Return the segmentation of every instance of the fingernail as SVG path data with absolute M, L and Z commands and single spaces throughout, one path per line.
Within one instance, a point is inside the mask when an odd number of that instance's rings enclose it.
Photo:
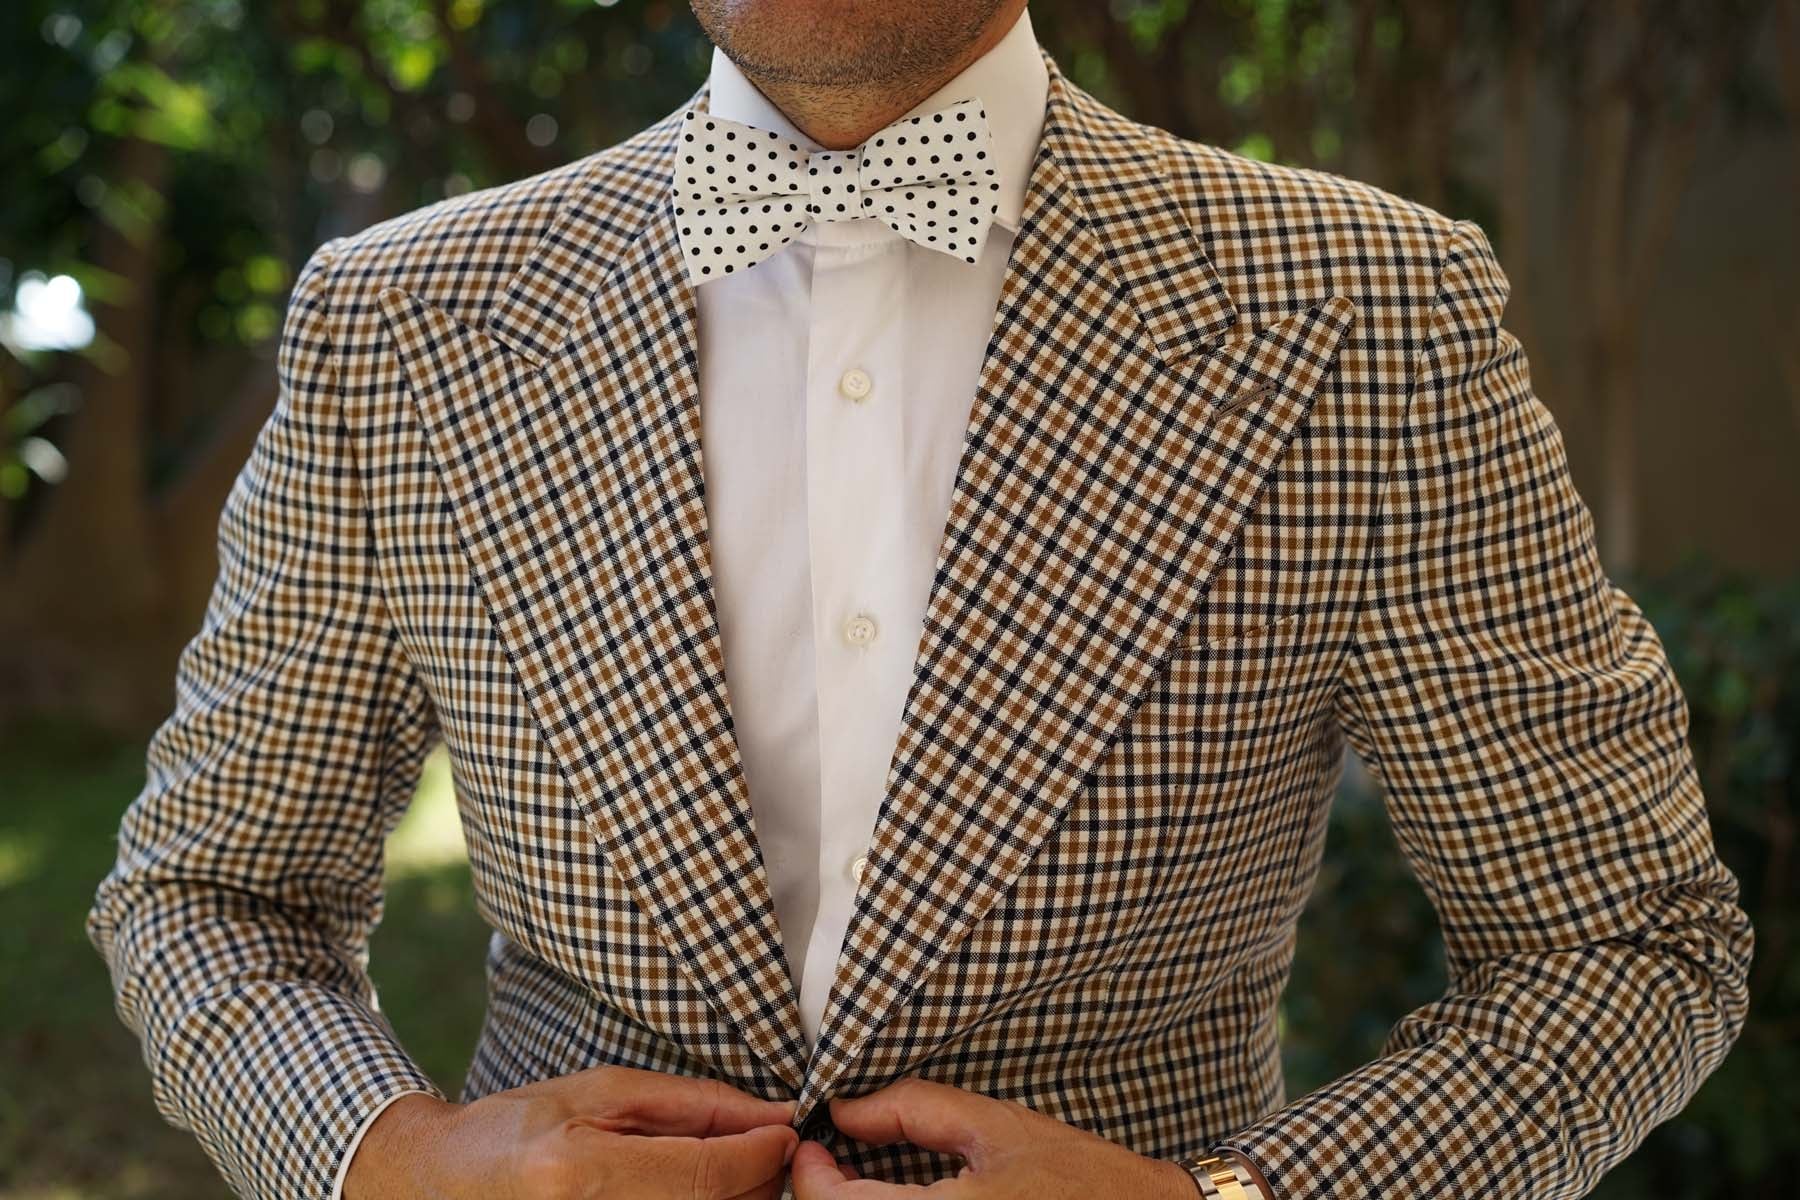
M 796 1137 L 794 1140 L 790 1141 L 785 1150 L 783 1164 L 785 1166 L 791 1163 L 800 1140 Z

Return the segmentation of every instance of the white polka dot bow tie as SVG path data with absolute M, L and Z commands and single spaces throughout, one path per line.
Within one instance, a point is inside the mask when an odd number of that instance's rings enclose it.
M 807 150 L 776 132 L 694 111 L 686 112 L 678 151 L 674 199 L 679 238 L 690 279 L 697 284 L 755 265 L 803 231 L 809 222 L 874 217 L 917 244 L 975 262 L 998 203 L 991 134 L 982 101 L 971 97 L 941 110 L 895 121 L 850 150 Z

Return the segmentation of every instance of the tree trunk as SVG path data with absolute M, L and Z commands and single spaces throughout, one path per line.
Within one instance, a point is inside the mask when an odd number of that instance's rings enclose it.
M 152 506 L 159 535 L 158 558 L 164 575 L 165 619 L 161 630 L 159 655 L 164 679 L 173 671 L 179 650 L 197 629 L 218 573 L 217 528 L 226 497 L 250 455 L 255 439 L 276 403 L 278 382 L 272 346 L 250 362 L 231 402 L 212 427 L 203 445 L 192 454 L 179 478 L 158 492 Z
M 1777 21 L 1780 70 L 1778 74 L 1786 104 L 1791 147 L 1796 151 L 1794 184 L 1800 184 L 1800 0 L 1782 0 L 1777 9 Z M 1800 432 L 1800 308 L 1790 317 L 1788 335 L 1776 342 L 1786 347 L 1783 365 L 1791 411 L 1795 421 L 1796 430 Z M 1790 185 L 1789 195 L 1795 188 Z
M 1588 147 L 1593 181 L 1590 194 L 1589 251 L 1586 267 L 1590 283 L 1586 351 L 1592 392 L 1599 405 L 1602 446 L 1599 531 L 1602 558 L 1610 573 L 1628 572 L 1637 566 L 1636 473 L 1636 431 L 1630 382 L 1632 346 L 1624 290 L 1628 272 L 1626 259 L 1628 182 L 1633 120 L 1629 95 L 1615 84 L 1598 96 L 1594 143 Z
M 158 707 L 167 708 L 167 679 L 157 682 L 147 667 L 164 600 L 148 501 L 146 437 L 154 335 L 153 285 L 162 220 L 155 215 L 129 229 L 97 216 L 87 261 L 103 276 L 117 281 L 122 293 L 88 298 L 96 329 L 95 347 L 71 360 L 70 376 L 83 398 L 60 439 L 69 474 L 46 498 L 41 511 L 5 572 L 20 585 L 8 588 L 0 676 L 7 683 L 5 706 L 78 710 L 119 729 L 138 728 Z M 167 147 L 132 136 L 120 142 L 111 186 L 132 194 L 161 198 L 170 162 Z
M 1532 128 L 1538 85 L 1536 64 L 1540 29 L 1539 0 L 1516 0 L 1511 7 L 1512 22 L 1505 45 L 1501 113 L 1501 177 L 1498 185 L 1500 249 L 1513 290 L 1505 317 L 1508 326 L 1530 355 L 1541 350 L 1534 327 L 1535 299 L 1532 293 L 1532 205 L 1534 168 Z M 1533 373 L 1541 387 L 1547 383 L 1541 355 L 1533 360 Z

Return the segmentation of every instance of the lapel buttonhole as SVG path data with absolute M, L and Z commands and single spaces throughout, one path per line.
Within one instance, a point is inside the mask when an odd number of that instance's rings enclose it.
M 1231 411 L 1250 403 L 1263 399 L 1272 394 L 1275 389 L 1273 384 L 1263 383 L 1245 389 L 1218 402 L 1217 409 L 1221 412 Z

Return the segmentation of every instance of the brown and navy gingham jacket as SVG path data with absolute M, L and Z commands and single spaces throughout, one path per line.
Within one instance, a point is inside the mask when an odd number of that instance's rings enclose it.
M 1258 163 L 1124 119 L 1070 82 L 1050 57 L 1047 119 L 979 382 L 880 816 L 815 1053 L 807 1054 L 745 791 L 710 584 L 692 294 L 681 267 L 670 188 L 683 108 L 628 141 L 541 175 L 439 203 L 322 245 L 299 278 L 281 339 L 279 399 L 224 507 L 218 580 L 89 920 L 168 1119 L 191 1129 L 243 1197 L 325 1197 L 347 1142 L 375 1103 L 403 1088 L 433 1089 L 375 1006 L 365 940 L 381 909 L 382 849 L 435 742 L 447 744 L 481 914 L 491 926 L 489 1007 L 462 1099 L 607 1062 L 720 1078 L 765 1097 L 798 1097 L 797 1121 L 869 1176 L 919 1182 L 954 1169 L 947 1155 L 850 1143 L 820 1102 L 916 1074 L 1018 1101 L 1155 1157 L 1231 1145 L 1258 1162 L 1280 1198 L 1576 1196 L 1691 1096 L 1743 1023 L 1752 933 L 1714 848 L 1686 739 L 1686 708 L 1660 643 L 1636 605 L 1604 576 L 1557 430 L 1500 320 L 1508 286 L 1480 229 L 1343 178 Z M 1308 1096 L 1284 1096 L 1277 1012 L 1347 742 L 1379 777 L 1398 842 L 1441 919 L 1451 981 L 1444 997 L 1398 1019 L 1382 1057 Z

